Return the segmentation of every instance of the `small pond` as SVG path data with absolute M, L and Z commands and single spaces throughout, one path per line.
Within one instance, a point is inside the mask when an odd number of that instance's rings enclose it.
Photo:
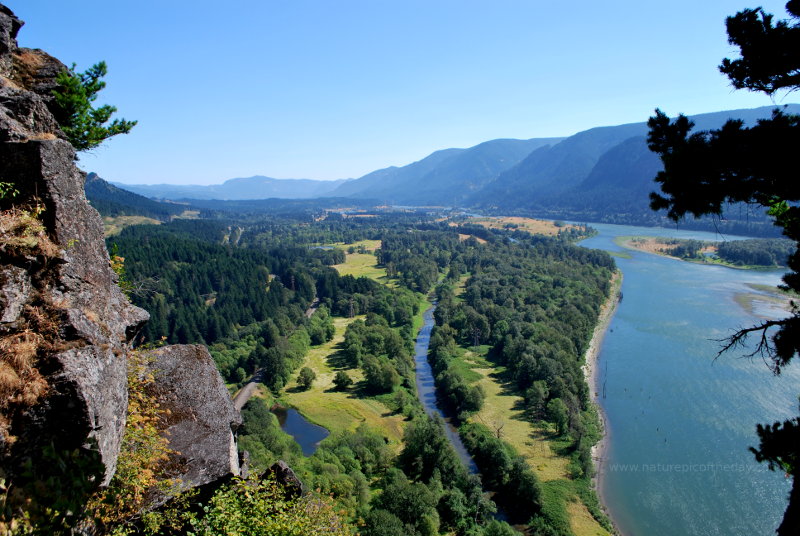
M 330 434 L 328 430 L 321 426 L 312 423 L 307 420 L 295 409 L 276 406 L 271 411 L 277 417 L 282 430 L 293 437 L 301 447 L 303 455 L 307 457 L 312 455 L 316 450 L 320 442 Z

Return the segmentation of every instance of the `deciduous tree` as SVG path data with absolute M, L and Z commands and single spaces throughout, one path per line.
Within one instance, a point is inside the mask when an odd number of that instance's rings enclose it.
M 314 371 L 308 367 L 303 367 L 300 371 L 298 376 L 297 383 L 302 389 L 307 390 L 312 386 L 313 382 L 316 378 L 316 375 Z

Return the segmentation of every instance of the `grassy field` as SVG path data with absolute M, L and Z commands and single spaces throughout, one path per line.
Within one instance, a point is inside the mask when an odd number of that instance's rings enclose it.
M 566 224 L 557 224 L 553 221 L 519 217 L 476 218 L 469 218 L 469 223 L 476 224 L 489 228 L 500 229 L 509 228 L 513 228 L 533 234 L 552 236 L 556 236 L 559 231 L 569 229 L 577 226 Z
M 142 216 L 119 216 L 113 217 L 107 216 L 103 218 L 104 233 L 106 237 L 114 236 L 118 234 L 126 227 L 134 225 L 147 224 L 159 225 L 161 222 L 155 219 Z
M 358 249 L 360 246 L 366 249 L 369 253 L 346 253 L 346 259 L 344 263 L 332 266 L 338 271 L 340 275 L 351 275 L 355 277 L 360 277 L 364 276 L 390 286 L 394 286 L 388 277 L 385 269 L 378 267 L 377 259 L 373 253 L 376 249 L 380 248 L 381 240 L 364 240 L 357 242 L 348 244 L 338 243 L 328 245 L 346 251 L 351 247 Z
M 479 243 L 484 244 L 488 241 L 484 239 L 479 237 L 468 234 L 459 233 L 458 236 L 460 241 L 465 241 L 469 239 L 469 238 L 473 238 Z
M 395 414 L 381 402 L 362 393 L 359 388 L 364 373 L 358 369 L 344 369 L 337 362 L 337 352 L 349 324 L 362 316 L 354 318 L 334 318 L 335 334 L 333 339 L 325 344 L 312 348 L 307 355 L 303 366 L 311 368 L 316 373 L 316 379 L 308 391 L 299 390 L 295 379 L 289 383 L 281 400 L 300 411 L 307 419 L 330 430 L 354 430 L 362 423 L 379 430 L 396 450 L 400 449 L 405 420 L 403 415 Z M 388 286 L 395 286 L 387 276 L 385 269 L 377 267 L 377 259 L 372 252 L 381 247 L 381 240 L 364 240 L 348 244 L 341 243 L 325 244 L 346 251 L 351 247 L 368 251 L 367 253 L 346 253 L 346 262 L 333 266 L 342 275 L 365 276 Z M 333 378 L 338 370 L 345 370 L 355 384 L 345 392 L 334 391 Z M 420 295 L 420 309 L 414 320 L 414 329 L 419 329 L 423 322 L 422 315 L 430 305 L 425 296 Z
M 308 352 L 303 366 L 313 369 L 317 377 L 308 391 L 299 390 L 294 380 L 289 383 L 281 400 L 299 411 L 310 421 L 320 425 L 332 431 L 347 430 L 354 430 L 363 423 L 380 431 L 395 449 L 399 451 L 404 425 L 404 416 L 394 415 L 388 408 L 378 401 L 367 397 L 362 397 L 358 390 L 359 383 L 363 378 L 363 373 L 357 369 L 346 369 L 347 374 L 354 380 L 354 385 L 345 392 L 334 391 L 333 378 L 338 370 L 344 370 L 336 364 L 337 347 L 343 341 L 346 327 L 357 318 L 333 318 L 336 331 L 333 339 L 325 344 L 314 347 Z
M 473 416 L 470 420 L 483 424 L 495 433 L 499 430 L 501 438 L 513 446 L 525 459 L 545 487 L 549 484 L 561 490 L 568 490 L 558 496 L 565 495 L 564 504 L 572 529 L 576 536 L 606 536 L 610 534 L 593 517 L 574 492 L 574 485 L 570 479 L 568 468 L 569 458 L 558 453 L 565 444 L 554 436 L 554 429 L 547 423 L 533 424 L 525 419 L 523 413 L 523 398 L 513 393 L 513 388 L 504 378 L 505 369 L 488 362 L 484 357 L 487 347 L 479 347 L 477 352 L 467 348 L 456 367 L 472 369 L 465 375 L 467 379 L 476 381 L 484 390 L 486 397 L 482 410 Z

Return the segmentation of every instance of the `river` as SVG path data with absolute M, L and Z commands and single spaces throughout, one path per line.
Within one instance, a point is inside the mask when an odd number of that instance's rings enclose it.
M 478 470 L 476 464 L 469 454 L 460 437 L 456 428 L 451 424 L 445 414 L 437 405 L 435 382 L 431 367 L 427 359 L 431 333 L 434 323 L 433 313 L 436 305 L 433 305 L 424 312 L 423 319 L 424 323 L 415 341 L 415 361 L 417 393 L 426 413 L 433 417 L 441 417 L 444 421 L 446 435 L 462 462 L 472 474 L 477 474 Z
M 781 313 L 765 304 L 750 313 L 735 301 L 737 294 L 754 292 L 746 283 L 777 285 L 783 272 L 746 271 L 684 262 L 622 248 L 613 243 L 614 236 L 639 235 L 719 240 L 720 236 L 709 233 L 593 224 L 600 234 L 582 242 L 583 246 L 630 254 L 630 258 L 619 257 L 615 260 L 623 273 L 623 298 L 601 347 L 597 390 L 607 423 L 607 446 L 599 467 L 601 496 L 614 521 L 625 536 L 773 534 L 786 507 L 790 481 L 755 461 L 747 447 L 757 446 L 756 423 L 768 423 L 796 416 L 800 377 L 797 365 L 788 367 L 779 378 L 774 376 L 759 358 L 745 359 L 734 351 L 715 360 L 720 340 L 737 328 L 750 326 Z

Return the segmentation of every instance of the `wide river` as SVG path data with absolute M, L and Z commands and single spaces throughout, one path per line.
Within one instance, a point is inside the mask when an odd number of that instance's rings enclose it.
M 771 535 L 782 517 L 790 484 L 780 472 L 770 472 L 764 464 L 757 463 L 747 447 L 757 446 L 756 425 L 796 416 L 800 389 L 800 369 L 795 363 L 776 378 L 759 358 L 745 359 L 735 350 L 715 360 L 720 340 L 737 328 L 750 326 L 765 318 L 786 315 L 765 303 L 748 313 L 735 299 L 738 294 L 754 292 L 747 283 L 776 285 L 782 272 L 756 272 L 693 264 L 621 248 L 613 242 L 616 235 L 667 236 L 715 240 L 722 237 L 709 233 L 595 224 L 600 234 L 582 242 L 582 246 L 629 254 L 630 258 L 615 258 L 624 275 L 623 298 L 604 340 L 599 357 L 599 380 L 595 389 L 607 420 L 607 446 L 600 464 L 600 489 L 603 500 L 623 535 L 665 536 L 670 535 Z

